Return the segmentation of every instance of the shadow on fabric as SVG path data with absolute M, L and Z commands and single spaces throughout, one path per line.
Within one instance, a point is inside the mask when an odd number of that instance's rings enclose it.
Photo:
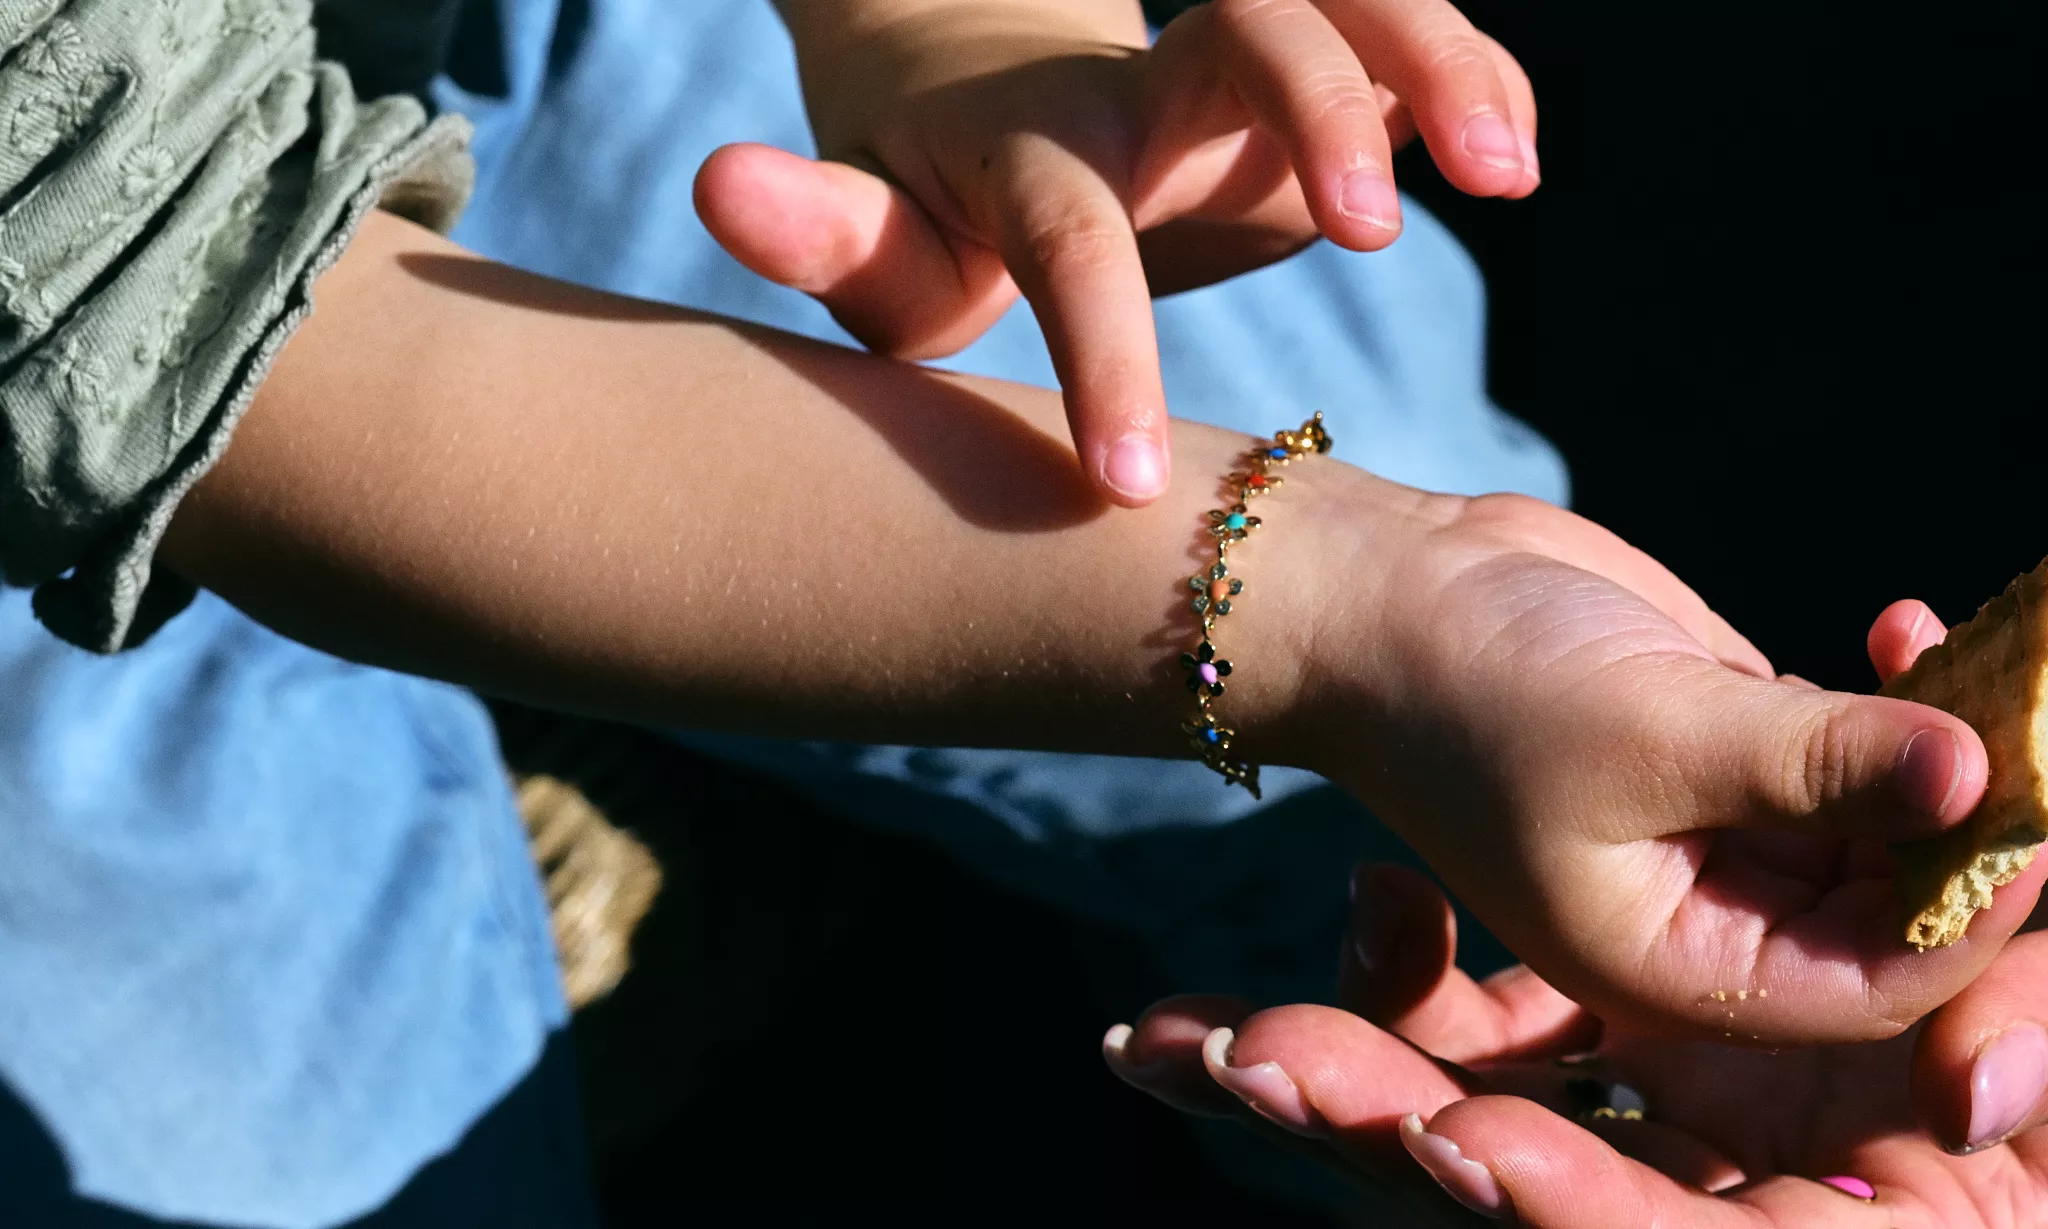
M 527 1076 L 474 1124 L 454 1150 L 424 1166 L 388 1205 L 339 1229 L 596 1229 L 598 1222 L 591 1197 L 572 1052 L 566 1032 L 556 1032 Z M 0 1081 L 0 1224 L 12 1229 L 215 1229 L 210 1225 L 162 1220 L 73 1194 L 69 1168 L 57 1144 L 32 1109 Z

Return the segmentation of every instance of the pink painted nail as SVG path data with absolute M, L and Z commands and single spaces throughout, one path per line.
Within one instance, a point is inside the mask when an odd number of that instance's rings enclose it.
M 2023 1124 L 2048 1090 L 2048 1034 L 2037 1024 L 2027 1023 L 2008 1028 L 1982 1049 L 1972 1067 L 1970 1083 L 1971 1113 L 1966 1146 L 1970 1152 L 1991 1146 L 2007 1138 Z
M 1852 1176 L 1839 1175 L 1820 1178 L 1821 1183 L 1835 1188 L 1856 1198 L 1868 1201 L 1874 1201 L 1876 1194 L 1875 1190 L 1866 1180 Z
M 1506 1197 L 1489 1171 L 1483 1164 L 1464 1157 L 1458 1145 L 1448 1138 L 1427 1132 L 1418 1114 L 1410 1113 L 1401 1120 L 1400 1131 L 1402 1141 L 1415 1160 L 1460 1204 L 1491 1219 L 1505 1219 L 1507 1212 Z
M 1241 1068 L 1230 1064 L 1235 1032 L 1228 1028 L 1217 1028 L 1206 1038 L 1202 1049 L 1204 1064 L 1212 1078 L 1262 1116 L 1293 1133 L 1311 1138 L 1327 1138 L 1331 1133 L 1328 1123 L 1309 1102 L 1277 1062 L 1267 1062 Z
M 1385 230 L 1397 230 L 1401 223 L 1401 207 L 1398 192 L 1392 183 L 1378 170 L 1361 169 L 1350 173 L 1341 184 L 1338 202 L 1339 211 L 1348 216 Z
M 1461 143 L 1466 152 L 1492 166 L 1503 168 L 1521 168 L 1521 143 L 1506 121 L 1496 114 L 1484 113 L 1471 117 L 1464 126 L 1461 137 Z

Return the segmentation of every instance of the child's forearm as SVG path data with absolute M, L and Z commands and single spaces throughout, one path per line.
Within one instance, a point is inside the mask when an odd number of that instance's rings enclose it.
M 1194 640 L 1185 579 L 1212 556 L 1202 530 L 1244 438 L 1183 425 L 1176 482 L 1146 509 L 1110 511 L 1084 488 L 1052 392 L 948 376 L 686 313 L 565 287 L 482 262 L 406 224 L 380 219 L 320 284 L 320 309 L 287 349 L 222 462 L 183 505 L 161 560 L 287 633 L 335 651 L 542 702 L 636 719 L 825 737 L 1184 755 L 1179 725 L 1193 707 L 1173 659 Z M 1985 788 L 1983 744 L 1955 717 L 1898 700 L 1836 695 L 1770 681 L 1769 665 L 1668 572 L 1597 528 L 1535 500 L 1431 498 L 1317 458 L 1288 468 L 1286 488 L 1258 503 L 1267 526 L 1231 554 L 1247 588 L 1217 638 L 1237 669 L 1219 706 L 1247 758 L 1319 768 L 1384 817 L 1553 984 L 1621 1026 L 1803 1041 L 1883 1038 L 1969 981 L 2030 908 L 2040 872 L 2004 891 L 1964 944 L 1917 956 L 1902 947 L 1886 887 L 1850 855 L 1873 840 L 1921 837 L 1962 820 Z M 1732 1018 L 1728 987 L 1758 991 Z
M 1214 556 L 1202 527 L 1243 437 L 1181 426 L 1182 475 L 1166 499 L 1143 511 L 1108 510 L 1082 484 L 1054 392 L 930 372 L 719 320 L 552 283 L 479 260 L 415 226 L 379 217 L 319 287 L 318 311 L 287 349 L 224 460 L 185 503 L 164 546 L 163 562 L 284 632 L 342 654 L 538 701 L 651 721 L 874 740 L 1009 744 L 1173 756 L 1191 703 L 1173 659 L 1193 640 L 1184 579 Z M 1239 668 L 1220 707 L 1255 756 L 1300 761 L 1316 635 L 1371 588 L 1348 557 L 1365 534 L 1379 551 L 1420 516 L 1417 495 L 1328 460 L 1293 465 L 1285 489 L 1261 502 L 1268 526 L 1235 553 L 1248 591 L 1217 637 Z

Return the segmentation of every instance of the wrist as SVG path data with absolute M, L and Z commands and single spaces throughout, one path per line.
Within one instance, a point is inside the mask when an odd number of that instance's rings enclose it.
M 1375 782 L 1398 749 L 1389 715 L 1397 705 L 1413 638 L 1400 591 L 1426 572 L 1431 552 L 1440 550 L 1438 531 L 1458 519 L 1469 500 L 1392 483 L 1346 463 L 1325 460 L 1288 467 L 1286 488 L 1260 503 L 1265 523 L 1256 551 L 1243 551 L 1241 571 L 1265 601 L 1282 607 L 1270 629 L 1259 610 L 1244 630 L 1258 633 L 1254 649 L 1261 660 L 1238 663 L 1273 675 L 1275 703 L 1266 718 L 1247 730 L 1245 754 L 1256 761 L 1310 768 L 1373 803 Z M 1282 602 L 1268 595 L 1283 585 L 1290 593 Z

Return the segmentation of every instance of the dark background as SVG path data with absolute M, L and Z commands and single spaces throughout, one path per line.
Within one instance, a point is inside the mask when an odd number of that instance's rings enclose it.
M 1521 59 L 1538 91 L 1543 187 L 1526 202 L 1469 201 L 1446 186 L 1417 149 L 1404 154 L 1399 177 L 1468 243 L 1490 282 L 1492 387 L 1498 399 L 1555 439 L 1575 474 L 1575 507 L 1665 561 L 1786 669 L 1836 688 L 1867 690 L 1875 683 L 1861 646 L 1871 618 L 1894 598 L 1918 595 L 1954 623 L 2048 553 L 2048 515 L 2041 503 L 2037 198 L 2029 154 L 2040 143 L 2033 80 L 2037 46 L 2016 2 L 1910 6 L 1837 3 L 1611 4 L 1468 0 L 1463 9 Z

